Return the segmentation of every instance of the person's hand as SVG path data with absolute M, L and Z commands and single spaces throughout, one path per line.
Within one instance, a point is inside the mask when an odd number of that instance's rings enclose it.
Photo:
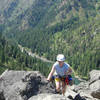
M 50 79 L 47 78 L 47 81 L 50 82 Z
M 51 81 L 49 79 L 46 79 L 46 84 L 47 84 Z

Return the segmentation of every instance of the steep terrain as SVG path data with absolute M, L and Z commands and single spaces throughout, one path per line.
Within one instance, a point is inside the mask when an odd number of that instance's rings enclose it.
M 51 83 L 47 83 L 46 79 L 43 75 L 36 71 L 18 71 L 6 70 L 0 77 L 0 100 L 99 100 L 100 98 L 100 78 L 99 80 L 100 75 L 100 71 L 94 70 L 90 72 L 90 80 L 86 82 L 82 82 L 82 83 L 78 85 L 68 86 L 66 91 L 65 96 L 64 96 L 60 94 L 55 94 L 55 88 L 53 84 Z M 96 77 L 95 79 L 93 78 Z M 94 88 L 95 85 L 95 90 Z
M 7 38 L 15 40 L 19 44 L 26 47 L 31 48 L 32 52 L 36 53 L 40 56 L 46 57 L 47 59 L 55 61 L 57 53 L 64 53 L 66 57 L 68 62 L 76 71 L 79 75 L 84 76 L 88 76 L 88 72 L 93 69 L 100 69 L 100 44 L 99 46 L 100 40 L 100 1 L 98 0 L 47 0 L 1 0 L 0 3 L 0 29 Z

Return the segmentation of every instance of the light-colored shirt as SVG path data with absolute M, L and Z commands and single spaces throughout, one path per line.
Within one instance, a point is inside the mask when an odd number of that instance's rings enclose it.
M 67 72 L 69 67 L 70 67 L 70 65 L 64 62 L 63 66 L 61 67 L 60 68 L 59 62 L 55 62 L 57 63 L 53 63 L 55 64 L 53 65 L 55 69 L 55 75 L 64 76 L 66 72 Z

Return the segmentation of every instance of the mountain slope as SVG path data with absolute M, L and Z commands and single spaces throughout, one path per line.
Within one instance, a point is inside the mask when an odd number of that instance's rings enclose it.
M 1 34 L 0 37 L 0 75 L 4 70 L 8 69 L 9 70 L 27 70 L 25 71 L 30 70 L 37 70 L 41 72 L 42 74 L 47 75 L 48 75 L 49 71 L 49 67 L 47 67 L 51 65 L 50 64 L 45 62 L 43 62 L 40 60 L 35 58 L 35 57 L 33 58 L 29 56 L 25 53 L 24 52 L 22 53 L 17 45 L 13 43 L 11 43 L 12 41 L 11 42 L 7 40 L 5 40 L 5 39 Z
M 62 53 L 66 55 L 67 60 L 71 66 L 75 69 L 77 73 L 83 76 L 88 76 L 88 72 L 92 69 L 100 69 L 100 45 L 99 47 L 100 39 L 100 19 L 99 21 L 100 15 L 100 4 L 99 0 L 69 0 L 27 0 L 20 0 L 22 1 L 16 0 L 15 1 L 11 0 L 12 1 L 0 0 L 0 4 L 5 5 L 4 9 L 2 5 L 2 9 L 0 11 L 1 23 L 0 28 L 3 32 L 5 36 L 11 39 L 16 40 L 18 44 L 22 44 L 21 45 L 32 49 L 33 52 L 45 57 L 48 59 L 55 61 L 57 53 Z

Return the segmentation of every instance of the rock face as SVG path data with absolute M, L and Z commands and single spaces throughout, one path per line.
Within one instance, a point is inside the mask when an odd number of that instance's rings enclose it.
M 90 84 L 91 84 L 96 81 L 99 80 L 100 80 L 100 71 L 98 70 L 93 70 L 89 73 L 90 77 Z
M 0 100 L 5 100 L 5 98 L 3 93 L 4 92 L 0 90 Z
M 41 74 L 37 71 L 5 71 L 0 77 L 0 100 L 99 100 L 100 94 L 100 81 L 98 77 L 95 81 L 95 77 L 93 80 L 92 77 L 93 76 L 89 76 L 91 77 L 89 82 L 83 82 L 79 85 L 75 86 L 76 85 L 70 86 L 68 86 L 66 91 L 65 96 L 58 94 L 54 94 L 55 88 L 54 84 L 51 83 L 47 83 L 46 78 Z M 94 89 L 94 85 L 98 84 L 98 88 L 97 86 L 95 90 Z M 97 98 L 99 99 L 96 99 Z
M 100 100 L 100 71 L 94 70 L 90 72 L 90 85 L 89 83 L 90 87 L 91 91 L 92 91 L 91 95 L 96 98 L 99 98 Z
M 55 90 L 54 89 L 52 86 L 52 84 L 47 85 L 47 83 L 45 77 L 43 76 L 38 72 L 37 71 L 33 72 L 29 71 L 30 72 L 22 71 L 8 71 L 4 72 L 0 80 L 0 98 L 3 98 L 4 96 L 5 100 L 27 100 L 32 96 L 36 95 L 40 93 L 51 93 Z M 0 100 L 4 100 L 2 99 L 0 99 Z M 50 88 L 51 86 L 52 88 Z
M 74 91 L 81 94 L 81 96 L 83 95 L 84 96 L 89 98 L 92 98 L 90 100 L 93 99 L 93 100 L 100 100 L 100 71 L 99 70 L 92 70 L 89 74 L 90 75 L 90 80 L 88 82 L 83 82 L 76 86 L 75 86 Z M 91 97 L 92 96 L 92 97 Z M 94 98 L 93 98 L 94 97 Z

